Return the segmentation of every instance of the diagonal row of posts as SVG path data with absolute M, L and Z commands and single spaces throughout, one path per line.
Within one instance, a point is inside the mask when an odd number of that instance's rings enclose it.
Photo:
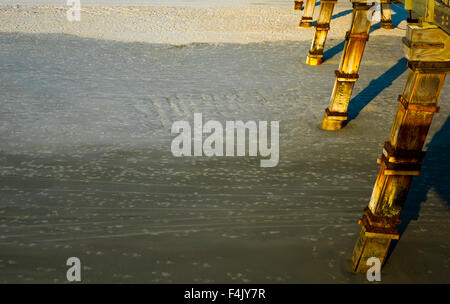
M 369 204 L 360 220 L 361 231 L 353 251 L 352 260 L 353 272 L 366 272 L 369 267 L 365 264 L 369 258 L 376 257 L 384 264 L 393 240 L 399 239 L 398 226 L 401 222 L 400 215 L 407 197 L 413 176 L 420 174 L 421 162 L 425 153 L 422 151 L 434 114 L 439 111 L 438 102 L 446 77 L 450 70 L 450 35 L 432 22 L 430 12 L 413 19 L 410 6 L 412 1 L 407 1 L 405 7 L 409 12 L 407 31 L 403 41 L 409 70 L 405 86 L 402 93 L 398 98 L 399 105 L 389 139 L 384 145 L 381 156 L 378 160 L 380 168 Z M 325 110 L 322 126 L 325 130 L 338 130 L 344 127 L 347 120 L 347 111 L 354 86 L 359 77 L 359 70 L 366 44 L 369 38 L 374 5 L 373 1 L 359 0 L 351 0 L 353 9 L 351 26 L 345 37 L 345 44 L 339 67 L 335 72 L 335 82 L 329 105 Z M 315 35 L 307 59 L 307 64 L 318 65 L 322 63 L 325 44 L 336 0 L 322 0 L 319 15 L 315 29 Z M 381 28 L 393 29 L 389 0 L 380 0 Z M 300 25 L 311 24 L 315 5 L 315 0 L 306 0 L 305 9 Z M 420 0 L 427 3 L 435 0 Z

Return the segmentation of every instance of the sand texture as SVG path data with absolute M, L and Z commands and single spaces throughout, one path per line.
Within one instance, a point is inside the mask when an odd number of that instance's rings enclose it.
M 77 255 L 83 262 L 83 282 L 210 283 L 323 283 L 367 282 L 364 276 L 356 276 L 350 272 L 350 255 L 360 228 L 357 221 L 368 202 L 378 169 L 376 160 L 389 133 L 398 104 L 397 97 L 405 83 L 406 69 L 399 37 L 372 37 L 360 73 L 349 111 L 353 120 L 340 132 L 324 132 L 319 126 L 329 98 L 342 47 L 340 40 L 330 40 L 326 53 L 327 61 L 318 68 L 303 64 L 310 42 L 283 42 L 215 45 L 199 44 L 177 47 L 169 45 L 105 41 L 55 34 L 2 34 L 0 38 L 0 90 L 2 94 L 0 117 L 0 282 L 65 282 L 66 258 Z M 441 111 L 435 118 L 427 140 L 427 154 L 420 177 L 415 178 L 405 211 L 407 229 L 385 268 L 382 279 L 386 283 L 449 282 L 449 164 L 446 160 L 449 153 L 449 86 L 442 93 Z M 258 158 L 174 158 L 170 151 L 170 125 L 177 120 L 192 120 L 193 112 L 201 112 L 207 120 L 280 120 L 280 164 L 273 169 L 260 168 Z
M 66 17 L 68 7 L 60 6 L 8 6 L 2 5 L 0 9 L 0 32 L 43 33 L 59 33 L 75 35 L 83 37 L 131 42 L 140 42 L 178 44 L 199 43 L 245 43 L 269 41 L 310 41 L 314 36 L 314 28 L 306 29 L 299 28 L 298 24 L 302 13 L 294 10 L 290 7 L 269 6 L 207 7 L 173 7 L 157 6 L 153 7 L 109 6 L 81 6 L 81 20 L 77 22 L 69 22 Z M 348 29 L 351 18 L 351 3 L 344 2 L 337 5 L 335 11 L 335 17 L 332 21 L 329 39 L 344 39 L 345 33 Z M 393 20 L 397 27 L 393 30 L 384 30 L 375 25 L 372 35 L 403 36 L 405 27 L 404 15 L 405 11 L 393 8 Z M 319 5 L 315 11 L 315 19 L 319 13 Z

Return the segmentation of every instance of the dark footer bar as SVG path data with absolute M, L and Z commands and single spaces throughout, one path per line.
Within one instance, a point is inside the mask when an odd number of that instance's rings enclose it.
M 2 285 L 0 289 L 2 296 L 16 301 L 27 300 L 37 301 L 42 300 L 46 302 L 54 300 L 60 303 L 85 303 L 88 299 L 88 303 L 102 302 L 112 300 L 116 302 L 131 303 L 137 302 L 142 303 L 275 303 L 296 303 L 316 301 L 335 301 L 340 298 L 347 302 L 358 299 L 366 301 L 381 299 L 388 294 L 390 301 L 399 300 L 403 302 L 412 300 L 420 294 L 431 295 L 435 296 L 439 293 L 446 293 L 449 285 L 389 285 L 377 283 L 373 284 L 349 285 L 263 285 L 245 284 L 227 285 L 216 284 L 196 285 L 183 284 L 161 285 L 133 285 L 129 284 L 117 285 L 74 284 L 58 285 Z

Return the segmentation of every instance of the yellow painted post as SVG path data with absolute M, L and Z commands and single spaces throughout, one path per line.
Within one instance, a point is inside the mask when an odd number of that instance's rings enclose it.
M 374 257 L 379 258 L 383 265 L 392 240 L 399 238 L 397 227 L 400 222 L 400 215 L 408 194 L 413 176 L 420 174 L 421 161 L 424 155 L 422 149 L 434 115 L 439 109 L 437 105 L 446 78 L 446 74 L 450 72 L 450 36 L 434 25 L 424 23 L 420 25 L 408 25 L 406 36 L 404 41 L 409 70 L 403 94 L 399 96 L 399 104 L 389 141 L 385 143 L 381 157 L 378 161 L 381 165 L 369 204 L 363 216 L 359 222 L 362 228 L 354 249 L 352 257 L 353 271 L 362 273 L 368 271 L 367 259 Z
M 371 20 L 373 12 L 369 9 L 375 4 L 371 2 L 369 3 L 358 1 L 353 1 L 353 11 L 351 28 L 346 35 L 346 40 L 339 68 L 335 73 L 336 76 L 335 83 L 329 105 L 326 109 L 322 124 L 322 128 L 326 130 L 338 130 L 342 128 L 344 123 L 347 119 L 347 110 L 353 89 L 355 83 L 359 77 L 358 73 L 366 43 L 369 37 L 369 32 L 371 24 Z
M 302 27 L 306 28 L 311 27 L 313 21 L 313 17 L 315 6 L 315 0 L 306 0 L 305 6 L 304 8 L 304 12 L 299 24 L 300 27 Z
M 326 40 L 327 35 L 330 28 L 330 24 L 335 4 L 337 3 L 337 0 L 322 0 L 320 12 L 315 29 L 315 36 L 308 55 L 306 63 L 310 65 L 321 65 L 323 58 L 324 47 Z
M 391 10 L 390 5 L 391 7 L 391 1 L 389 0 L 382 0 L 380 1 L 381 11 L 381 19 L 380 24 L 381 22 L 381 27 L 385 29 L 391 29 L 395 28 L 393 26 L 391 14 Z

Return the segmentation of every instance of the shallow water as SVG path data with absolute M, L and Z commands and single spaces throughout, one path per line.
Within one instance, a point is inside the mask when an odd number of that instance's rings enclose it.
M 357 221 L 368 201 L 378 168 L 376 160 L 389 133 L 406 75 L 400 39 L 389 37 L 371 37 L 355 90 L 351 108 L 355 117 L 341 132 L 325 132 L 318 127 L 327 104 L 340 54 L 333 51 L 340 41 L 329 40 L 326 62 L 318 68 L 303 64 L 310 43 L 266 43 L 242 45 L 224 44 L 215 45 L 197 44 L 178 46 L 112 42 L 58 35 L 2 34 L 0 38 L 0 89 L 2 95 L 0 109 L 0 282 L 65 282 L 66 259 L 73 255 L 81 258 L 83 282 L 175 282 L 326 283 L 365 282 L 365 277 L 353 275 L 349 267 L 351 252 L 359 230 Z M 436 116 L 428 137 L 428 152 L 421 177 L 416 178 L 407 202 L 407 216 L 411 222 L 384 270 L 382 281 L 392 283 L 449 282 L 449 163 L 445 161 L 450 149 L 448 107 L 449 85 L 442 92 L 441 112 Z M 174 158 L 170 151 L 170 126 L 174 120 L 192 120 L 193 112 L 201 112 L 207 120 L 280 120 L 280 165 L 274 168 L 260 168 L 257 158 Z

